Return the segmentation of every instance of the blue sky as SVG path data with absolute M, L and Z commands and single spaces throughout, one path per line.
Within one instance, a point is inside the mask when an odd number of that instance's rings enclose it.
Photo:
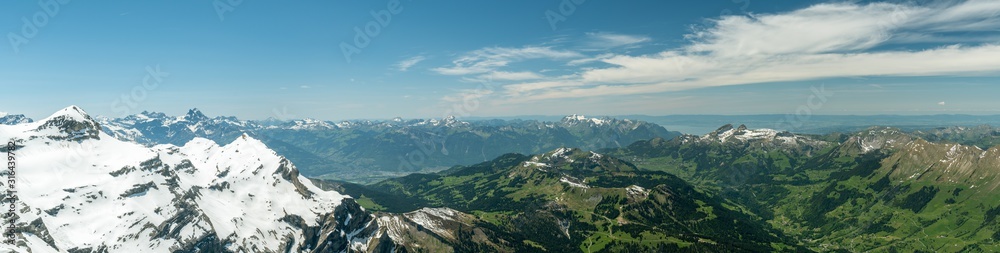
M 985 0 L 959 1 L 773 1 L 714 0 L 704 1 L 527 1 L 224 1 L 87 1 L 45 0 L 6 3 L 0 11 L 0 32 L 6 35 L 0 47 L 0 110 L 40 118 L 73 103 L 95 115 L 121 116 L 146 110 L 178 115 L 195 106 L 209 115 L 232 115 L 249 119 L 306 117 L 331 120 L 367 118 L 586 114 L 590 115 L 751 114 L 793 113 L 807 105 L 814 114 L 1000 114 L 998 79 L 1000 72 L 1000 2 Z M 355 44 L 356 29 L 373 34 Z M 358 49 L 346 59 L 343 44 Z M 821 102 L 811 98 L 819 89 L 824 95 Z

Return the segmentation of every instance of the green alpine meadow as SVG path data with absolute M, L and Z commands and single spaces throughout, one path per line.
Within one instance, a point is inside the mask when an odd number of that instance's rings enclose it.
M 0 140 L 9 166 L 0 169 L 0 253 L 675 253 L 812 252 L 823 253 L 1000 253 L 1000 0 L 685 0 L 663 1 L 534 0 L 419 1 L 407 0 L 328 1 L 158 0 L 128 1 L 37 0 L 0 2 L 0 85 Z
M 473 245 L 503 252 L 837 252 L 996 252 L 1000 238 L 1000 198 L 996 191 L 1000 183 L 1000 146 L 983 149 L 958 136 L 977 136 L 975 143 L 982 143 L 983 128 L 953 128 L 909 133 L 890 127 L 872 127 L 863 131 L 843 134 L 805 135 L 728 125 L 703 136 L 685 135 L 670 139 L 657 138 L 639 141 L 625 147 L 592 151 L 566 147 L 535 155 L 505 154 L 491 161 L 430 174 L 416 174 L 366 185 L 327 181 L 327 186 L 357 197 L 362 206 L 380 213 L 408 213 L 424 208 L 445 208 L 468 215 L 468 227 L 490 232 L 497 243 Z M 920 136 L 938 136 L 939 142 L 928 141 Z M 406 247 L 419 251 L 421 244 L 413 244 Z M 468 243 L 443 239 L 439 243 Z

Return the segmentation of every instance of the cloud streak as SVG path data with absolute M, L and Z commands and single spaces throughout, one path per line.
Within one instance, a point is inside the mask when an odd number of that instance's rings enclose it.
M 410 68 L 423 61 L 427 58 L 423 56 L 413 56 L 415 57 L 408 58 L 397 63 L 395 66 L 397 70 L 404 72 L 408 71 Z
M 537 58 L 564 60 L 574 73 L 538 81 L 528 79 L 524 82 L 508 84 L 503 87 L 507 102 L 522 102 L 566 98 L 659 93 L 718 86 L 813 80 L 828 78 L 879 76 L 941 76 L 994 75 L 1000 72 L 1000 40 L 987 40 L 982 38 L 998 38 L 1000 27 L 1000 1 L 984 0 L 972 0 L 943 4 L 922 5 L 879 3 L 864 4 L 838 3 L 820 4 L 784 13 L 725 16 L 710 20 L 710 25 L 687 34 L 685 44 L 653 54 L 637 55 L 606 53 L 587 56 L 585 50 L 578 52 L 546 48 L 503 49 L 495 48 L 474 52 L 455 60 L 454 66 L 437 69 L 438 73 L 449 75 L 462 75 L 502 71 L 519 61 Z M 607 33 L 587 35 L 606 46 L 623 46 L 646 42 L 648 38 Z M 592 63 L 604 63 L 594 68 Z
M 443 75 L 463 75 L 488 73 L 507 66 L 511 63 L 535 59 L 570 59 L 583 57 L 582 53 L 566 50 L 558 50 L 547 47 L 528 46 L 520 48 L 512 48 L 498 47 L 486 48 L 470 52 L 463 55 L 454 60 L 451 66 L 441 67 L 433 69 L 436 72 Z
M 585 47 L 602 50 L 607 49 L 627 46 L 631 46 L 651 41 L 650 37 L 643 36 L 627 35 L 603 32 L 601 33 L 586 33 L 588 42 L 585 43 Z

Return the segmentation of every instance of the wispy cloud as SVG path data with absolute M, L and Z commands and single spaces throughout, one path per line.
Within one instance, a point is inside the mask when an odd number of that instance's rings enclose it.
M 651 41 L 650 37 L 643 36 L 619 34 L 604 32 L 599 33 L 587 33 L 587 40 L 584 45 L 589 49 L 607 49 L 633 45 Z
M 484 75 L 480 75 L 479 78 L 483 80 L 496 80 L 500 81 L 504 80 L 513 81 L 540 79 L 545 78 L 542 75 L 529 71 L 515 72 L 495 71 Z
M 607 59 L 615 56 L 614 54 L 606 53 L 607 54 L 602 54 L 592 57 L 585 58 L 573 60 L 568 62 L 567 63 L 568 66 L 575 66 L 592 63 L 596 62 L 600 62 Z
M 517 84 L 507 85 L 503 87 L 508 93 L 506 94 L 515 96 L 529 92 L 540 90 L 569 87 L 574 87 L 581 86 L 583 83 L 572 81 L 545 81 L 541 82 L 521 83 Z
M 464 54 L 453 61 L 451 66 L 441 67 L 433 69 L 437 73 L 445 75 L 458 75 L 481 74 L 492 72 L 502 67 L 507 67 L 511 62 L 516 62 L 535 59 L 558 59 L 579 58 L 584 56 L 581 53 L 567 50 L 558 50 L 547 47 L 527 46 L 529 47 L 516 48 L 494 47 L 481 49 Z
M 396 69 L 403 72 L 407 71 L 412 67 L 421 62 L 427 59 L 425 56 L 415 56 L 403 60 L 399 62 L 395 65 Z
M 587 55 L 586 51 L 572 51 L 549 48 L 493 48 L 476 51 L 456 59 L 453 66 L 436 69 L 440 74 L 463 75 L 496 72 L 519 60 L 541 57 L 566 60 L 565 66 L 575 67 L 574 73 L 541 81 L 506 85 L 504 94 L 509 101 L 533 101 L 550 99 L 659 93 L 716 86 L 811 80 L 827 78 L 878 76 L 953 76 L 1000 73 L 1000 42 L 985 42 L 980 38 L 1000 36 L 1000 1 L 986 0 L 972 0 L 961 2 L 951 1 L 926 5 L 879 3 L 866 4 L 836 3 L 821 4 L 785 13 L 726 16 L 711 20 L 709 26 L 694 31 L 686 37 L 687 44 L 657 53 L 641 55 L 617 54 Z M 607 33 L 587 35 L 602 40 L 606 46 L 620 46 L 646 42 L 648 38 Z M 949 42 L 927 45 L 921 36 Z M 584 64 L 602 62 L 601 68 Z

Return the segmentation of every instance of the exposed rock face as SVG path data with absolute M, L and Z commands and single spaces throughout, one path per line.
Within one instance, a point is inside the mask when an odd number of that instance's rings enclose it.
M 37 126 L 34 130 L 40 133 L 48 133 L 48 138 L 54 140 L 61 140 L 80 141 L 88 139 L 100 139 L 99 133 L 101 132 L 101 126 L 81 109 L 75 106 L 71 106 L 62 110 L 43 120 L 41 124 Z
M 626 146 L 636 141 L 659 137 L 670 139 L 681 134 L 648 122 L 624 119 L 602 118 L 590 118 L 574 115 L 560 121 L 548 122 L 533 120 L 490 120 L 466 122 L 454 117 L 434 119 L 395 119 L 384 121 L 370 121 L 366 120 L 335 122 L 311 119 L 291 120 L 240 120 L 234 117 L 208 117 L 195 108 L 185 115 L 169 116 L 162 113 L 144 112 L 119 118 L 99 118 L 103 131 L 118 139 L 150 146 L 161 144 L 183 145 L 197 137 L 209 139 L 221 144 L 229 143 L 246 134 L 258 139 L 295 162 L 303 175 L 336 179 L 355 182 L 374 182 L 423 170 L 439 170 L 455 165 L 469 165 L 489 160 L 507 153 L 534 153 L 545 152 L 561 146 L 574 147 L 592 150 Z M 412 162 L 419 157 L 422 162 Z
M 337 192 L 321 190 L 300 174 L 293 164 L 266 147 L 263 143 L 245 135 L 222 147 L 207 139 L 195 139 L 181 147 L 166 145 L 148 147 L 120 141 L 101 132 L 99 124 L 77 107 L 71 106 L 39 122 L 0 126 L 0 139 L 18 140 L 18 183 L 20 201 L 15 203 L 19 231 L 16 246 L 0 245 L 0 250 L 9 249 L 18 252 L 392 252 L 397 246 L 375 219 L 352 199 Z M 198 112 L 191 112 L 189 118 L 198 118 Z
M 0 113 L 0 125 L 13 125 L 25 123 L 30 123 L 34 121 L 24 115 L 18 114 L 14 115 L 1 112 Z

